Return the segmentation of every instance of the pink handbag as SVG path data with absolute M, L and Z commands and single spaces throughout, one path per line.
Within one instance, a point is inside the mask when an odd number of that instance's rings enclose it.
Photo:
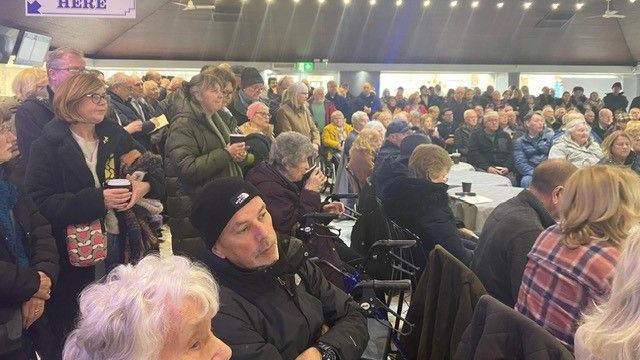
M 67 247 L 67 251 L 71 265 L 79 267 L 84 267 L 93 266 L 100 262 L 105 260 L 107 253 L 107 238 L 103 232 L 100 220 L 96 220 L 90 223 L 74 225 L 70 225 L 66 227 Z

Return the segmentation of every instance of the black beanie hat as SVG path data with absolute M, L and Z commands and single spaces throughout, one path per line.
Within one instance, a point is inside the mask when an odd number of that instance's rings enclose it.
M 206 245 L 211 249 L 230 220 L 235 214 L 239 210 L 255 197 L 260 195 L 259 190 L 252 184 L 238 177 L 229 177 L 214 180 L 206 184 L 200 191 L 195 201 L 192 206 L 190 219 L 192 224 L 201 234 Z
M 410 158 L 413 152 L 419 145 L 431 143 L 429 138 L 425 135 L 421 134 L 413 134 L 404 138 L 401 143 L 400 147 L 400 151 L 401 155 L 406 157 Z
M 241 73 L 241 88 L 244 89 L 259 83 L 264 84 L 264 80 L 257 69 L 253 67 L 245 67 Z

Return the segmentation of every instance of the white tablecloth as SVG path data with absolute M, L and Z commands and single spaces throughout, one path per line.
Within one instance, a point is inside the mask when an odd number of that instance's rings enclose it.
M 479 234 L 492 211 L 500 204 L 518 195 L 524 189 L 517 187 L 497 186 L 479 186 L 472 188 L 472 192 L 474 192 L 478 195 L 486 197 L 492 200 L 492 202 L 472 205 L 458 199 L 450 198 L 450 206 L 455 216 L 462 219 L 467 227 Z M 460 186 L 447 190 L 450 195 L 461 191 Z
M 511 187 L 512 185 L 510 180 L 506 177 L 499 175 L 484 172 L 470 171 L 450 171 L 447 183 L 450 187 L 461 187 L 462 182 L 472 182 L 472 187 L 471 191 L 473 192 L 476 187 L 481 186 L 496 186 Z
M 459 162 L 458 164 L 454 164 L 451 169 L 450 172 L 459 171 L 475 171 L 475 169 L 471 164 L 463 162 Z

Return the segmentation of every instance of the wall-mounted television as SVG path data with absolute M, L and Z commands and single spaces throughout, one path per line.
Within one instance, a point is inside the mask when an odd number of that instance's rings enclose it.
M 49 50 L 51 39 L 51 37 L 26 31 L 24 31 L 16 56 L 14 63 L 18 65 L 42 65 Z
M 20 30 L 0 25 L 0 63 L 8 63 L 9 57 L 13 54 Z

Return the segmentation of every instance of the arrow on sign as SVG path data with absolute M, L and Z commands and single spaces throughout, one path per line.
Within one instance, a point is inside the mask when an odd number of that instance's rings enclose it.
M 27 13 L 30 14 L 40 14 L 39 10 L 41 7 L 37 0 L 31 3 L 27 3 Z

